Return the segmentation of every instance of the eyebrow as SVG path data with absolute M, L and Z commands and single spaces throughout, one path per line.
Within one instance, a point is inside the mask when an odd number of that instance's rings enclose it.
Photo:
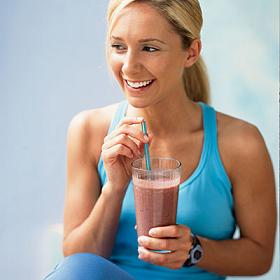
M 146 39 L 142 39 L 137 42 L 141 43 L 146 42 L 156 41 L 162 43 L 162 44 L 166 44 L 165 42 L 159 39 L 155 38 L 144 38 Z M 125 41 L 120 37 L 112 36 L 110 37 L 116 40 Z

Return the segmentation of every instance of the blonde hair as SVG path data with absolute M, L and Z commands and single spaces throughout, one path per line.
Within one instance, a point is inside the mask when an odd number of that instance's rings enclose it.
M 109 3 L 107 15 L 108 27 L 108 39 L 112 29 L 119 13 L 123 8 L 134 2 L 145 2 L 157 10 L 170 24 L 175 32 L 181 36 L 183 50 L 189 47 L 194 39 L 200 39 L 200 33 L 203 22 L 201 8 L 198 0 L 111 0 Z M 208 77 L 206 67 L 201 56 L 198 59 L 191 67 L 185 69 L 183 75 L 183 80 L 186 93 L 190 99 L 196 102 L 201 101 L 205 103 L 210 103 L 210 94 Z M 108 49 L 107 51 L 107 57 L 108 55 Z

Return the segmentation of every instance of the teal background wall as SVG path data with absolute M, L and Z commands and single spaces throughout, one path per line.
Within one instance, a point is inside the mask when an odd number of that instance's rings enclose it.
M 0 1 L 0 157 L 0 198 L 1 220 L 0 243 L 0 263 L 1 279 L 41 279 L 61 257 L 60 247 L 65 185 L 66 133 L 70 119 L 79 111 L 102 106 L 119 101 L 123 98 L 118 86 L 108 73 L 105 61 L 104 43 L 106 26 L 105 17 L 107 1 L 98 0 L 94 1 L 52 0 L 45 1 L 25 0 Z M 279 132 L 278 122 L 279 32 L 279 1 L 249 0 L 245 1 L 239 0 L 200 0 L 204 15 L 204 26 L 202 34 L 203 46 L 202 54 L 208 66 L 212 92 L 212 105 L 218 110 L 246 120 L 257 125 L 264 136 L 273 161 L 278 190 L 279 166 L 278 162 Z M 269 273 L 258 278 L 262 280 L 279 280 L 279 235 L 278 233 L 273 267 Z M 237 280 L 246 279 L 238 276 Z

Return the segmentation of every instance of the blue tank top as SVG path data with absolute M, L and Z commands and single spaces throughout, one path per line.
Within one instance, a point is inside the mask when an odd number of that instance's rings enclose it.
M 203 103 L 199 103 L 202 109 L 203 117 L 204 138 L 202 151 L 198 165 L 194 171 L 188 179 L 180 184 L 177 214 L 177 224 L 182 224 L 188 226 L 194 234 L 200 235 L 210 239 L 218 240 L 231 239 L 234 233 L 236 225 L 233 206 L 232 189 L 231 183 L 227 175 L 219 155 L 217 140 L 216 113 L 212 107 Z M 134 227 L 136 223 L 134 203 L 133 185 L 131 179 L 124 199 L 114 246 L 110 260 L 126 271 L 136 279 L 141 280 L 153 279 L 154 280 L 175 279 L 194 280 L 219 280 L 226 278 L 207 271 L 195 266 L 174 270 L 150 264 L 138 259 L 138 251 L 137 234 Z M 108 134 L 113 130 L 125 115 L 128 105 L 127 101 L 120 102 L 120 104 L 111 123 Z M 98 165 L 98 171 L 102 187 L 106 182 L 106 173 L 104 168 L 102 159 L 100 159 Z

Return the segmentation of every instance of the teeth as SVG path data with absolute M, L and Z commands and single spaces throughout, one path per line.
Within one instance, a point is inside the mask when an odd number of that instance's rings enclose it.
M 128 81 L 126 81 L 129 86 L 135 88 L 139 88 L 145 86 L 146 86 L 152 82 L 152 80 L 145 81 L 141 82 L 131 82 L 127 80 Z

